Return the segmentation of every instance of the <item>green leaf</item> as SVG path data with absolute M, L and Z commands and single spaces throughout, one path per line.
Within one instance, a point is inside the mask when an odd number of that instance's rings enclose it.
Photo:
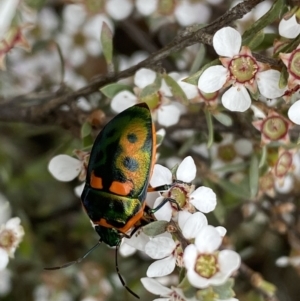
M 281 71 L 280 76 L 279 84 L 279 88 L 281 88 L 281 89 L 287 86 L 288 78 L 289 74 L 286 67 L 284 66 Z
M 266 281 L 267 280 L 262 279 L 259 283 L 258 288 L 262 291 L 268 296 L 270 297 L 274 296 L 277 289 L 275 285 L 271 283 Z
M 261 30 L 255 34 L 252 38 L 247 45 L 251 50 L 255 49 L 257 47 L 263 42 L 264 38 L 264 32 L 265 31 Z
M 101 92 L 107 97 L 111 99 L 117 94 L 122 91 L 125 90 L 131 91 L 132 93 L 132 88 L 129 86 L 124 84 L 118 83 L 113 83 L 108 85 L 107 85 L 100 89 Z
M 224 113 L 220 112 L 219 113 L 213 114 L 213 117 L 218 121 L 225 126 L 232 126 L 233 122 L 232 118 L 228 115 Z
M 251 198 L 253 198 L 257 195 L 259 184 L 259 162 L 256 155 L 254 154 L 251 159 L 249 173 L 249 178 L 250 194 Z
M 160 129 L 162 130 L 156 132 L 156 147 L 160 146 L 162 143 L 164 139 L 165 135 L 166 134 L 164 129 Z M 160 131 L 161 131 L 164 130 L 163 134 L 161 135 L 160 136 Z
M 151 236 L 153 237 L 163 233 L 166 231 L 166 226 L 167 228 L 168 222 L 166 221 L 155 221 L 143 227 L 143 231 L 146 235 Z
M 229 193 L 238 197 L 244 200 L 250 198 L 250 191 L 247 189 L 249 188 L 244 186 L 246 185 L 237 184 L 233 183 L 232 182 L 225 179 L 220 179 L 217 184 L 223 188 L 223 189 Z
M 257 46 L 252 48 L 253 51 L 260 51 L 265 50 L 273 46 L 273 45 L 275 38 L 277 38 L 278 35 L 274 33 L 264 33 L 264 37 L 262 42 Z
M 205 59 L 206 49 L 206 47 L 202 44 L 200 44 L 200 46 L 195 58 L 192 65 L 190 70 L 190 74 L 197 72 L 202 64 L 204 59 Z
M 213 126 L 212 117 L 211 113 L 207 110 L 205 109 L 204 111 L 208 128 L 208 135 L 207 148 L 209 148 L 213 145 L 214 139 L 214 133 Z
M 187 138 L 182 145 L 179 150 L 178 153 L 179 156 L 183 156 L 189 152 L 190 152 L 191 149 L 195 144 L 196 139 L 194 135 L 192 136 Z
M 243 39 L 243 45 L 248 45 L 249 43 L 252 39 L 258 32 L 262 30 L 270 24 L 277 20 L 278 18 L 281 14 L 284 8 L 285 0 L 276 0 L 268 12 L 255 22 L 249 29 L 245 31 L 242 37 Z
M 83 138 L 91 134 L 92 130 L 92 128 L 90 124 L 91 123 L 86 122 L 82 125 L 81 130 L 81 138 Z
M 58 53 L 60 61 L 61 67 L 61 80 L 63 83 L 65 76 L 65 63 L 62 51 L 59 44 L 55 42 L 54 42 L 57 48 Z
M 101 32 L 101 38 L 102 50 L 105 58 L 108 65 L 111 65 L 112 63 L 113 51 L 113 35 L 111 30 L 105 21 L 104 23 L 103 21 Z
M 224 300 L 229 299 L 234 297 L 235 295 L 234 290 L 233 292 L 234 280 L 231 278 L 229 278 L 225 283 L 219 286 L 213 286 L 213 290 L 217 295 L 218 293 L 218 299 Z
M 208 68 L 215 65 L 219 65 L 220 63 L 219 59 L 215 59 L 202 67 L 199 71 L 192 75 L 182 80 L 183 81 L 197 86 L 198 84 L 199 79 L 203 72 Z
M 87 122 L 86 122 L 82 125 L 81 130 L 81 135 L 83 147 L 87 147 L 93 144 L 92 129 L 91 125 Z
M 156 77 L 155 81 L 151 84 L 145 87 L 141 92 L 139 96 L 141 102 L 146 102 L 150 109 L 152 109 L 156 108 L 160 101 L 161 96 L 160 95 L 158 92 L 161 86 L 161 81 L 162 79 L 160 74 L 157 74 Z
M 259 162 L 259 166 L 257 167 L 261 168 L 263 167 L 266 161 L 267 157 L 267 148 L 265 144 L 262 148 L 262 154 Z
M 170 88 L 173 95 L 177 100 L 183 104 L 187 105 L 188 104 L 188 100 L 186 95 L 185 93 L 175 80 L 170 76 L 164 73 L 163 78 L 167 84 Z

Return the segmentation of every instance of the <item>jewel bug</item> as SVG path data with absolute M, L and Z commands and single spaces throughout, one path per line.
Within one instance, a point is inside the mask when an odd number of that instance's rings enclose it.
M 81 258 L 58 267 L 46 268 L 48 270 L 60 269 L 82 261 L 88 254 L 103 242 L 112 247 L 116 247 L 116 270 L 122 284 L 130 293 L 139 298 L 136 294 L 128 288 L 119 272 L 117 260 L 117 250 L 121 243 L 123 237 L 131 237 L 136 230 L 148 221 L 145 217 L 145 202 L 147 191 L 156 191 L 168 189 L 169 185 L 149 189 L 149 183 L 155 161 L 156 151 L 156 134 L 149 107 L 146 103 L 140 103 L 125 110 L 112 119 L 102 130 L 98 135 L 92 147 L 88 166 L 85 186 L 81 196 L 82 204 L 100 238 L 98 243 Z M 167 198 L 156 208 L 147 211 L 148 216 L 160 208 L 168 201 L 173 202 L 175 201 Z M 126 233 L 133 228 L 129 235 Z
M 145 203 L 146 196 L 153 167 L 155 161 L 156 147 L 156 137 L 154 125 L 152 121 L 150 110 L 146 103 L 140 103 L 125 110 L 119 114 L 106 125 L 96 138 L 90 156 L 87 172 L 86 183 L 81 198 L 83 206 L 89 217 L 95 226 L 95 230 L 99 235 L 101 241 L 110 246 L 116 246 L 120 245 L 122 239 L 130 229 L 138 224 L 144 215 Z

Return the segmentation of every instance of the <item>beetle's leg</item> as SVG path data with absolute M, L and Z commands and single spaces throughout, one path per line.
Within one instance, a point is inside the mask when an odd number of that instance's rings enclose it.
M 89 255 L 93 250 L 99 246 L 102 242 L 100 239 L 96 245 L 94 245 L 90 250 L 89 249 L 85 255 L 81 257 L 76 260 L 66 263 L 60 266 L 47 268 L 43 268 L 46 270 L 54 270 L 61 269 L 71 266 L 71 265 L 79 263 Z
M 133 292 L 126 284 L 121 274 L 120 275 L 120 271 L 118 265 L 118 253 L 119 245 L 116 246 L 115 257 L 115 267 L 116 271 L 121 283 L 122 283 L 123 287 L 125 287 L 125 289 L 135 297 L 139 299 L 140 299 L 138 295 Z
M 155 187 L 148 187 L 147 191 L 150 192 L 161 191 L 165 191 L 170 189 L 173 185 L 174 184 L 166 184 L 164 185 L 163 185 Z
M 172 203 L 172 204 L 176 205 L 176 206 L 179 212 L 181 210 L 180 206 L 178 204 L 175 199 L 169 198 L 164 198 L 162 202 L 156 207 L 152 209 L 149 208 L 147 213 L 150 214 L 152 214 L 156 212 L 161 208 L 168 202 Z

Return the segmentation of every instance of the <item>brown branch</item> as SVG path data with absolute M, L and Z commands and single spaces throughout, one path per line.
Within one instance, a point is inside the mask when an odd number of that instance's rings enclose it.
M 97 91 L 103 86 L 108 84 L 133 75 L 138 70 L 143 67 L 150 67 L 155 66 L 172 53 L 178 51 L 196 43 L 212 44 L 212 35 L 219 29 L 230 24 L 234 21 L 242 17 L 251 10 L 258 4 L 265 0 L 245 0 L 226 12 L 225 14 L 207 26 L 200 29 L 194 32 L 187 33 L 186 35 L 176 38 L 170 43 L 163 48 L 151 54 L 148 58 L 136 65 L 118 73 L 109 73 L 105 75 L 100 75 L 96 77 L 86 86 L 76 91 L 68 92 L 60 90 L 53 94 L 53 96 L 49 101 L 49 97 L 41 96 L 38 105 L 24 106 L 24 107 L 12 105 L 15 104 L 15 98 L 5 101 L 0 107 L 0 121 L 17 121 L 41 124 L 47 115 L 62 105 L 73 101 L 82 96 L 87 96 Z

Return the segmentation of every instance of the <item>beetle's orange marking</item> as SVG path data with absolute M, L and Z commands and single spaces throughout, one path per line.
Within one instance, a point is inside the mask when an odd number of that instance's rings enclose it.
M 126 196 L 132 191 L 133 187 L 133 186 L 132 182 L 128 181 L 124 183 L 116 181 L 113 181 L 109 189 L 110 191 L 111 192 L 119 195 Z
M 102 178 L 100 177 L 95 176 L 94 171 L 92 171 L 90 181 L 90 185 L 92 188 L 99 189 L 103 189 L 103 187 Z
M 117 228 L 111 225 L 104 219 L 103 218 L 99 221 L 93 223 L 107 228 L 114 228 L 123 233 L 125 233 L 137 224 L 139 220 L 141 220 L 144 214 L 144 210 L 146 203 L 144 203 L 138 212 L 126 223 L 124 227 L 121 228 Z

